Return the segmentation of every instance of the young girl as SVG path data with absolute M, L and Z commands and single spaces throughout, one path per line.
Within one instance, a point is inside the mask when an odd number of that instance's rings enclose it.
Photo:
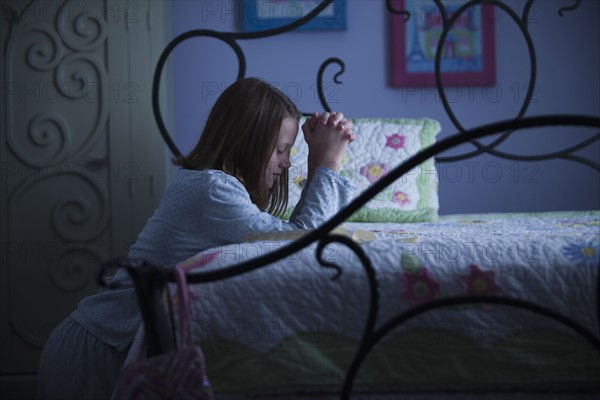
M 155 212 L 148 221 L 129 251 L 128 257 L 145 259 L 150 264 L 167 266 L 175 264 L 205 249 L 243 241 L 249 234 L 274 231 L 315 228 L 332 216 L 349 201 L 354 187 L 336 173 L 348 144 L 353 140 L 352 125 L 341 113 L 314 113 L 301 127 L 309 149 L 307 182 L 300 199 L 288 222 L 278 218 L 287 207 L 290 151 L 296 139 L 300 114 L 294 104 L 281 92 L 263 81 L 253 78 L 240 79 L 225 90 L 214 105 L 198 143 L 189 154 L 174 161 L 181 169 L 175 182 L 167 187 Z M 81 301 L 77 309 L 54 330 L 43 349 L 39 371 L 39 396 L 43 399 L 108 399 L 141 320 L 134 289 L 128 285 L 121 289 L 102 289 L 96 294 Z M 129 283 L 126 271 L 120 269 L 113 279 Z

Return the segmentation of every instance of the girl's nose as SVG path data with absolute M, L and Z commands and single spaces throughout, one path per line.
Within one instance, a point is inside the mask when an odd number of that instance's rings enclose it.
M 281 165 L 282 168 L 289 168 L 291 165 L 290 161 L 288 160 L 290 159 L 286 159 L 282 161 L 280 165 Z

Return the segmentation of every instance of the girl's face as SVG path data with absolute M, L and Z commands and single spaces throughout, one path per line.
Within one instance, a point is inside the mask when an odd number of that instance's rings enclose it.
M 282 122 L 277 142 L 269 161 L 265 173 L 265 180 L 267 188 L 271 189 L 273 185 L 279 178 L 285 168 L 289 168 L 290 164 L 290 152 L 292 147 L 295 142 L 298 131 L 298 120 L 287 116 Z

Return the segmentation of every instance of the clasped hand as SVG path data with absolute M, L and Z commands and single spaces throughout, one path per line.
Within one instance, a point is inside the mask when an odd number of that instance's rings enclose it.
M 341 162 L 347 148 L 348 144 L 355 140 L 355 136 L 352 130 L 352 122 L 345 118 L 342 113 L 334 112 L 325 112 L 320 115 L 316 112 L 305 121 L 302 126 L 302 130 L 309 149 L 308 161 L 310 173 L 317 166 L 322 166 L 337 172 L 340 168 Z

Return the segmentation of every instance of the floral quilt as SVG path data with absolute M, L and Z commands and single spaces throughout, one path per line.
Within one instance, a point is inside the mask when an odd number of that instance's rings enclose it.
M 549 308 L 573 319 L 598 337 L 599 333 L 596 309 L 597 283 L 600 260 L 600 211 L 520 214 L 480 214 L 441 216 L 438 221 L 419 223 L 345 223 L 340 231 L 358 241 L 372 262 L 377 274 L 380 305 L 376 321 L 379 326 L 410 307 L 447 296 L 470 294 L 498 295 L 527 300 Z M 340 266 L 343 272 L 338 279 L 331 280 L 335 272 L 315 262 L 315 244 L 270 266 L 223 281 L 195 286 L 195 338 L 204 348 L 211 378 L 218 392 L 233 394 L 307 387 L 311 390 L 332 390 L 339 387 L 362 335 L 368 310 L 369 291 L 365 272 L 354 253 L 337 242 L 325 247 L 323 255 L 326 260 Z M 385 337 L 367 360 L 357 379 L 357 386 L 380 385 L 387 390 L 400 383 L 403 387 L 468 384 L 522 385 L 592 381 L 599 385 L 600 358 L 592 346 L 568 328 L 537 314 L 505 306 L 478 304 L 451 307 L 434 311 L 408 321 Z M 286 244 L 292 239 L 275 236 L 206 251 L 181 264 L 191 272 L 225 267 L 263 254 Z

